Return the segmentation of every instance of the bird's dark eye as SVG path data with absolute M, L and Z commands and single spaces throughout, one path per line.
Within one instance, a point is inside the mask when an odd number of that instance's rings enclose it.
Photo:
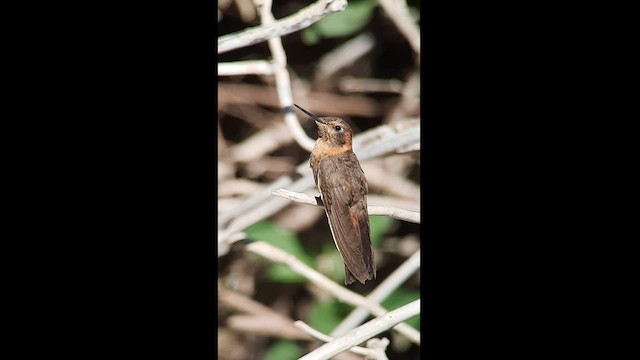
M 342 129 L 341 126 L 337 125 L 334 127 L 336 131 L 340 131 Z

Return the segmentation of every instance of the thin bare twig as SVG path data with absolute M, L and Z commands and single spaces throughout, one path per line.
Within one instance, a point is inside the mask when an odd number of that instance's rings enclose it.
M 412 152 L 419 151 L 420 149 L 420 143 L 413 143 L 415 144 L 406 145 L 408 146 L 398 149 L 397 152 L 398 154 L 402 154 Z
M 357 306 L 362 306 L 376 316 L 382 316 L 387 312 L 383 307 L 376 303 L 369 301 L 364 297 L 341 286 L 308 266 L 290 254 L 262 241 L 256 241 L 246 246 L 247 250 L 264 257 L 272 261 L 284 264 L 288 266 L 293 270 L 306 278 L 322 289 L 331 294 L 339 300 Z M 420 335 L 418 331 L 412 327 L 406 324 L 398 324 L 393 328 L 416 344 L 420 344 Z
M 273 75 L 273 70 L 272 65 L 270 62 L 263 60 L 245 60 L 247 61 L 226 62 L 218 63 L 217 71 L 217 75 L 220 76 L 245 75 L 249 74 L 268 75 Z
M 307 229 L 316 224 L 318 220 L 325 217 L 325 211 L 321 208 L 294 203 L 288 206 L 281 211 L 274 215 L 273 220 L 280 226 L 295 233 L 299 233 Z
M 359 95 L 345 95 L 319 91 L 312 91 L 304 96 L 300 96 L 298 91 L 296 91 L 296 96 L 299 101 L 299 97 L 307 98 L 306 103 L 305 101 L 296 102 L 306 109 L 321 116 L 340 116 L 375 117 L 383 114 L 383 108 L 379 102 L 365 96 Z M 238 104 L 259 105 L 280 110 L 282 109 L 276 90 L 270 85 L 262 85 L 235 83 L 226 83 L 218 82 L 218 108 L 222 108 L 229 104 Z
M 269 110 L 255 104 L 248 105 L 242 104 L 228 103 L 218 109 L 219 111 L 240 119 L 260 130 L 268 128 L 279 122 L 277 122 L 277 114 L 275 114 Z M 291 141 L 294 139 L 288 134 Z
M 218 201 L 218 207 L 217 211 L 219 215 L 220 214 L 224 212 L 228 209 L 234 208 L 235 207 L 239 205 L 242 201 L 242 200 L 237 198 L 231 197 L 224 197 L 226 198 L 219 197 L 217 201 Z
M 291 172 L 295 168 L 290 158 L 285 156 L 264 156 L 258 161 L 254 161 L 247 163 L 244 167 L 244 175 L 249 178 L 255 178 L 260 176 L 272 178 L 273 179 Z
M 401 33 L 405 36 L 415 53 L 419 55 L 420 53 L 420 30 L 408 10 L 408 8 L 405 0 L 378 0 L 378 1 L 386 13 L 398 28 Z
M 218 182 L 220 182 L 233 177 L 236 170 L 235 165 L 225 159 L 229 151 L 229 149 L 221 130 L 220 123 L 218 123 L 217 139 L 218 157 L 217 167 L 218 171 Z
M 245 195 L 253 193 L 260 190 L 263 186 L 262 184 L 247 179 L 241 178 L 233 178 L 223 182 L 219 182 L 218 187 L 218 197 L 221 198 L 229 197 L 235 195 Z
M 369 215 L 376 216 L 388 216 L 396 219 L 414 223 L 420 224 L 421 219 L 421 215 L 419 212 L 415 212 L 399 208 L 385 206 L 369 205 L 368 208 Z
M 408 78 L 405 82 L 402 91 L 401 97 L 398 102 L 390 112 L 385 117 L 385 122 L 390 124 L 406 117 L 407 114 L 419 112 L 420 106 L 420 72 L 417 68 Z
M 256 12 L 250 0 L 235 0 L 236 6 L 238 10 L 238 12 L 243 22 L 247 23 L 253 20 L 256 16 Z
M 296 339 L 310 340 L 310 337 L 292 324 L 293 320 L 254 300 L 234 291 L 224 288 L 219 282 L 218 287 L 218 300 L 221 305 L 243 312 L 250 315 L 235 315 L 229 318 L 228 323 L 232 329 L 262 334 L 263 335 L 275 336 Z
M 388 360 L 388 358 L 384 352 L 384 348 L 381 352 L 380 349 L 371 349 L 358 346 L 354 346 L 348 350 L 354 353 L 365 356 L 368 359 L 384 360 Z M 330 336 L 324 334 L 314 329 L 302 321 L 299 320 L 294 322 L 294 325 L 315 338 L 324 342 L 329 342 L 334 340 L 334 338 Z M 387 342 L 388 345 L 388 339 Z
M 420 212 L 420 207 L 419 198 L 411 199 L 413 200 L 392 196 L 386 196 L 374 194 L 369 194 L 371 195 L 367 195 L 368 203 L 380 206 L 387 206 L 400 208 L 405 209 L 411 211 Z
M 316 73 L 316 79 L 324 79 L 329 77 L 341 69 L 352 64 L 371 50 L 375 45 L 375 38 L 369 33 L 364 33 L 352 39 L 340 46 L 322 56 L 318 63 Z
M 316 197 L 312 196 L 302 193 L 295 192 L 284 189 L 279 189 L 272 192 L 271 195 L 282 197 L 299 203 L 304 204 L 316 206 L 323 206 L 317 201 Z
M 218 38 L 218 54 L 220 54 L 240 48 L 253 45 L 274 37 L 283 36 L 305 28 L 331 14 L 345 9 L 347 5 L 347 0 L 320 0 L 315 3 L 301 10 L 294 14 L 279 20 L 271 24 L 258 26 L 246 29 L 240 32 L 225 35 Z
M 402 172 L 406 169 L 406 165 L 401 165 L 404 167 L 395 171 L 390 170 L 381 159 L 376 159 L 362 164 L 362 167 L 368 181 L 369 188 L 375 188 L 381 190 L 385 193 L 408 199 L 411 199 L 415 200 L 420 198 L 420 185 L 406 178 Z
M 258 159 L 267 154 L 285 145 L 292 143 L 293 137 L 285 124 L 279 123 L 275 123 L 268 127 L 258 132 L 245 139 L 241 142 L 229 148 L 229 154 L 232 161 L 246 163 Z
M 272 316 L 264 315 L 256 315 L 236 314 L 234 315 L 229 315 L 226 321 L 228 328 L 235 331 L 249 333 L 264 336 L 298 340 L 311 340 L 310 336 L 296 328 L 292 328 L 290 321 L 282 321 Z
M 380 304 L 385 299 L 408 279 L 412 275 L 420 268 L 420 249 L 407 260 L 390 275 L 366 297 L 367 299 Z M 331 336 L 336 337 L 345 335 L 350 330 L 361 324 L 364 319 L 370 314 L 366 309 L 359 307 L 353 311 L 332 331 Z
M 374 216 L 389 216 L 396 219 L 416 223 L 420 223 L 420 213 L 394 207 L 369 205 L 368 210 L 369 215 Z M 299 203 L 317 206 L 323 206 L 317 202 L 316 197 L 301 193 L 291 191 L 284 189 L 280 189 L 271 193 L 272 195 L 282 197 Z
M 353 92 L 363 92 L 368 93 L 373 92 L 402 93 L 403 84 L 401 80 L 395 79 L 385 79 L 363 78 L 357 78 L 349 76 L 345 76 L 339 80 L 338 86 L 339 90 L 346 93 Z
M 419 299 L 379 317 L 375 318 L 359 327 L 352 330 L 344 336 L 336 339 L 323 345 L 317 349 L 300 358 L 299 360 L 322 360 L 329 359 L 333 356 L 350 348 L 386 330 L 399 323 L 417 315 L 420 313 L 420 301 Z
M 273 67 L 276 83 L 276 87 L 281 107 L 283 109 L 291 108 L 293 103 L 290 78 L 287 68 L 287 59 L 281 38 L 279 36 L 268 39 L 268 45 L 274 60 Z M 314 148 L 315 141 L 307 136 L 305 132 L 301 126 L 297 117 L 292 111 L 285 111 L 284 115 L 284 119 L 295 141 L 305 150 L 310 151 Z M 265 26 L 273 24 L 275 20 L 271 12 L 272 0 L 263 0 L 263 4 L 259 5 L 261 20 Z

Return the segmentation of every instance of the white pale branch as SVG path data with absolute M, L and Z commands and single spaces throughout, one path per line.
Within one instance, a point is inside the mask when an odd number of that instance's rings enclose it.
M 373 302 L 358 294 L 338 284 L 302 262 L 292 255 L 263 241 L 256 241 L 246 246 L 247 250 L 264 257 L 272 261 L 287 265 L 292 270 L 306 278 L 320 288 L 341 301 L 355 306 L 359 306 L 363 307 L 376 316 L 381 316 L 387 313 L 386 309 L 377 303 Z M 416 344 L 420 344 L 420 334 L 415 328 L 403 323 L 396 323 L 393 328 L 400 333 Z
M 347 5 L 347 0 L 319 0 L 294 14 L 283 18 L 272 23 L 249 28 L 238 32 L 221 36 L 218 39 L 218 55 L 236 49 L 253 45 L 267 40 L 271 38 L 283 36 L 303 29 L 331 14 L 345 9 Z
M 389 360 L 385 353 L 386 347 L 389 343 L 389 339 L 383 338 L 382 340 L 378 339 L 370 339 L 379 341 L 373 342 L 375 346 L 368 348 L 357 346 L 350 348 L 349 351 L 359 355 L 363 355 L 366 359 L 377 360 Z M 294 325 L 306 333 L 323 342 L 329 342 L 335 339 L 314 329 L 302 321 L 299 320 L 294 322 Z
M 368 205 L 368 213 L 372 216 L 389 216 L 396 219 L 420 224 L 420 213 L 390 206 L 384 206 Z M 318 203 L 316 197 L 301 193 L 291 191 L 284 189 L 279 189 L 272 192 L 272 195 L 285 198 L 299 203 L 316 206 L 322 206 L 322 204 Z
M 398 288 L 411 276 L 420 269 L 420 250 L 418 250 L 379 285 L 367 296 L 368 300 L 379 303 L 383 301 L 394 291 Z M 369 313 L 366 308 L 358 307 L 334 329 L 330 335 L 334 337 L 342 336 L 352 329 L 361 324 L 367 317 Z
M 371 320 L 361 326 L 350 331 L 345 335 L 323 345 L 315 350 L 300 358 L 299 360 L 326 360 L 386 330 L 403 321 L 420 314 L 420 301 L 419 299 Z

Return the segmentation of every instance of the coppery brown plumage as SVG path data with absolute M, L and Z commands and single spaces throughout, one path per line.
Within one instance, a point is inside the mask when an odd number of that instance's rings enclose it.
M 376 278 L 376 270 L 373 251 L 370 239 L 370 228 L 367 207 L 366 195 L 368 191 L 367 182 L 363 171 L 355 154 L 352 150 L 352 130 L 349 124 L 342 119 L 334 117 L 318 117 L 295 105 L 314 119 L 318 127 L 318 138 L 310 157 L 310 163 L 313 173 L 314 179 L 322 198 L 333 238 L 345 265 L 345 284 L 349 284 L 357 280 L 364 284 L 366 280 L 370 280 Z

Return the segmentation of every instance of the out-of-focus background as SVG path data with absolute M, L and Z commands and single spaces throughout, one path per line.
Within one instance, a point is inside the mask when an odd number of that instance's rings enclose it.
M 420 0 L 350 0 L 345 10 L 330 15 L 308 27 L 282 37 L 293 102 L 320 116 L 338 116 L 350 122 L 356 136 L 384 125 L 399 128 L 420 122 L 420 86 L 419 41 L 411 31 L 419 28 Z M 248 201 L 286 177 L 285 189 L 300 176 L 295 170 L 300 166 L 311 175 L 308 166 L 309 152 L 295 141 L 290 127 L 285 122 L 274 75 L 243 74 L 218 77 L 218 200 L 219 232 L 236 218 L 245 217 L 240 230 L 245 239 L 267 242 L 292 255 L 344 287 L 344 266 L 332 239 L 323 208 L 282 200 L 284 205 L 272 214 L 261 216 L 258 210 L 267 200 L 248 206 Z M 284 265 L 275 263 L 243 249 L 243 241 L 219 251 L 218 264 L 218 358 L 227 360 L 264 359 L 296 359 L 323 344 L 279 322 L 301 320 L 317 330 L 329 335 L 355 307 L 339 301 Z M 387 205 L 420 212 L 420 173 L 419 146 L 360 161 L 369 183 L 369 205 Z M 374 246 L 378 271 L 376 280 L 347 286 L 350 290 L 365 296 L 370 292 L 420 248 L 420 225 L 386 216 L 370 216 L 372 241 Z M 222 36 L 262 24 L 260 13 L 253 0 L 220 0 L 218 4 L 218 35 Z M 380 304 L 391 311 L 420 297 L 420 279 L 417 271 Z M 392 330 L 378 335 L 390 339 L 386 352 L 389 359 L 418 359 L 420 346 Z M 252 60 L 270 60 L 274 57 L 266 41 L 220 54 L 217 61 L 224 63 Z M 272 13 L 276 20 L 293 14 L 315 2 L 287 0 L 272 2 Z M 304 133 L 314 141 L 317 135 L 315 124 L 305 115 L 295 110 Z M 406 17 L 388 16 L 394 7 L 403 7 Z M 298 191 L 315 196 L 319 193 L 312 184 Z M 361 355 L 345 352 L 335 358 L 362 359 Z M 419 331 L 419 315 L 405 322 Z

